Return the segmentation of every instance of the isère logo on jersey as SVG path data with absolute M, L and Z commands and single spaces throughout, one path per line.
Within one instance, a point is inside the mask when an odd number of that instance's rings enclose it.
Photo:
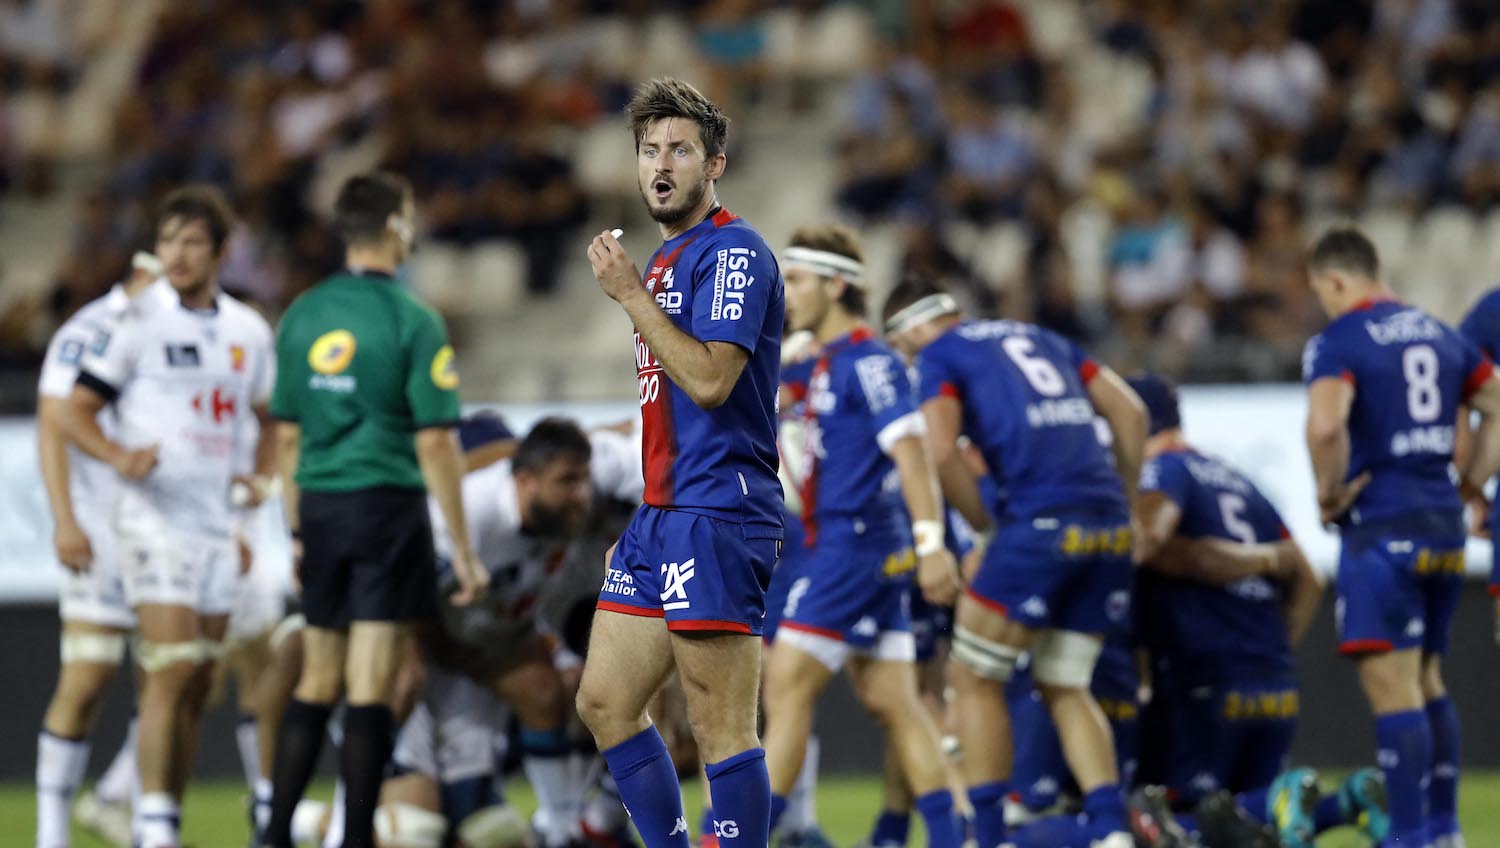
M 757 252 L 749 248 L 737 247 L 718 250 L 710 319 L 714 321 L 725 320 L 736 321 L 744 315 L 745 289 L 751 286 L 756 278 L 746 273 L 751 259 L 757 257 Z
M 460 382 L 457 370 L 454 350 L 451 346 L 445 345 L 435 354 L 430 367 L 430 375 L 434 384 L 441 389 L 450 391 L 458 388 Z
M 324 334 L 315 341 L 309 350 L 308 357 L 309 364 L 317 373 L 325 375 L 337 375 L 345 371 L 351 363 L 356 351 L 357 343 L 355 336 L 347 330 L 339 329 Z

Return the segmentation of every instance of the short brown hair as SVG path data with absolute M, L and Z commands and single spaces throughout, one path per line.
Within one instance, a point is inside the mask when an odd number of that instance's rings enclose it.
M 1379 273 L 1378 253 L 1372 241 L 1358 228 L 1351 226 L 1337 226 L 1325 232 L 1314 244 L 1308 258 L 1308 267 L 1311 272 L 1335 270 L 1357 274 L 1373 280 L 1377 278 Z
M 171 192 L 163 199 L 156 220 L 157 232 L 167 221 L 178 218 L 188 221 L 202 221 L 208 229 L 215 254 L 221 253 L 234 225 L 234 217 L 229 204 L 223 192 L 215 186 L 207 184 L 194 184 L 179 188 Z
M 403 205 L 412 195 L 412 188 L 408 179 L 396 174 L 384 171 L 357 175 L 347 180 L 340 189 L 334 208 L 334 227 L 346 244 L 377 242 L 384 236 L 390 215 L 401 213 Z
M 667 118 L 680 118 L 693 121 L 698 125 L 706 156 L 711 158 L 724 152 L 727 141 L 729 120 L 722 111 L 691 84 L 669 77 L 649 80 L 639 87 L 626 108 L 626 114 L 638 149 L 647 127 L 654 121 Z
M 862 264 L 864 260 L 859 237 L 855 230 L 843 224 L 832 223 L 802 226 L 791 235 L 789 246 L 824 251 L 846 257 Z M 846 280 L 846 285 L 838 303 L 850 313 L 863 316 L 868 311 L 867 292 L 862 281 Z

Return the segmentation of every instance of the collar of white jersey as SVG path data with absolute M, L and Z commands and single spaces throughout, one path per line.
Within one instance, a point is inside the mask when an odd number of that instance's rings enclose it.
M 115 283 L 105 296 L 105 306 L 112 313 L 122 313 L 128 310 L 131 300 L 122 284 Z
M 213 306 L 209 309 L 195 309 L 185 306 L 182 302 L 181 297 L 166 277 L 162 276 L 151 284 L 151 290 L 154 296 L 158 297 L 164 306 L 175 308 L 180 308 L 194 315 L 214 315 L 221 311 L 224 300 L 227 297 L 221 289 L 216 293 Z

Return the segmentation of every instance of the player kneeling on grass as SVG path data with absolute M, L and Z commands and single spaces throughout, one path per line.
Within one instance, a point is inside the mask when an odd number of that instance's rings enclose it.
M 977 446 L 998 486 L 1007 492 L 1007 507 L 994 540 L 956 609 L 950 673 L 979 848 L 992 848 L 1006 841 L 1003 802 L 1010 789 L 1012 740 L 1003 689 L 1023 651 L 1031 650 L 1034 674 L 1056 724 L 1071 769 L 1084 794 L 1084 812 L 1071 839 L 1112 848 L 1131 844 L 1109 726 L 1088 688 L 1104 634 L 1118 630 L 1128 618 L 1131 574 L 1128 496 L 1138 476 L 1147 421 L 1139 400 L 1120 378 L 1059 335 L 1018 321 L 964 321 L 953 298 L 925 281 L 909 280 L 895 288 L 885 306 L 886 330 L 914 357 L 931 441 L 948 500 L 981 532 L 994 525 L 958 445 L 961 434 Z M 1113 431 L 1114 462 L 1100 440 L 1094 423 L 1101 414 Z
M 924 435 L 926 429 L 911 392 L 904 363 L 864 322 L 865 291 L 861 286 L 861 258 L 856 236 L 841 227 L 814 227 L 797 232 L 784 257 L 788 311 L 793 328 L 812 330 L 822 349 L 816 358 L 786 371 L 782 379 L 792 397 L 806 401 L 807 451 L 800 490 L 809 558 L 790 590 L 767 662 L 765 747 L 772 786 L 772 824 L 774 828 L 800 771 L 816 700 L 832 675 L 846 665 L 861 701 L 887 728 L 924 817 L 932 846 L 958 846 L 964 839 L 954 809 L 937 732 L 918 695 L 908 601 L 914 572 L 925 595 L 935 603 L 949 603 L 961 588 L 956 563 L 944 545 L 943 508 Z

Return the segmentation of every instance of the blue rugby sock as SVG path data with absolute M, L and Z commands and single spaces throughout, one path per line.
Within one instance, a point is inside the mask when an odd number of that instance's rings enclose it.
M 1321 798 L 1315 809 L 1314 816 L 1314 824 L 1315 832 L 1319 834 L 1331 829 L 1351 823 L 1342 807 L 1338 793 L 1334 792 Z
M 1263 787 L 1239 794 L 1235 798 L 1237 805 L 1256 821 L 1262 823 L 1269 823 L 1270 819 L 1268 807 L 1269 787 Z
M 764 749 L 754 748 L 705 767 L 715 814 L 716 831 L 721 844 L 728 848 L 764 848 L 768 845 L 771 819 L 771 794 Z
M 882 810 L 877 818 L 869 839 L 870 845 L 875 846 L 904 845 L 908 842 L 910 829 L 910 814 L 906 812 L 901 812 L 889 810 Z
M 1106 784 L 1088 792 L 1083 800 L 1083 812 L 1090 825 L 1092 834 L 1096 837 L 1101 837 L 1117 831 L 1129 832 L 1126 822 L 1126 815 L 1123 795 L 1116 784 Z
M 1004 800 L 1010 789 L 1009 781 L 996 781 L 972 786 L 968 789 L 968 797 L 974 812 L 975 834 L 979 848 L 994 848 L 1006 841 L 1007 831 L 1004 814 Z
M 1432 744 L 1432 767 L 1427 797 L 1429 808 L 1427 837 L 1434 840 L 1459 833 L 1457 799 L 1460 768 L 1460 724 L 1457 712 L 1450 698 L 1445 697 L 1427 702 L 1426 709 Z
M 923 818 L 924 824 L 927 830 L 927 844 L 933 848 L 960 848 L 964 840 L 963 828 L 960 827 L 960 820 L 954 811 L 954 803 L 951 791 L 945 788 L 927 793 L 915 799 L 914 805 Z
M 1376 716 L 1376 731 L 1378 750 L 1377 761 L 1385 774 L 1391 824 L 1389 842 L 1398 845 L 1425 846 L 1427 839 L 1427 798 L 1423 783 L 1427 776 L 1431 760 L 1432 740 L 1427 716 L 1423 711 L 1412 710 Z
M 690 842 L 676 771 L 664 741 L 653 724 L 629 739 L 602 752 L 623 803 L 647 848 L 689 848 Z

